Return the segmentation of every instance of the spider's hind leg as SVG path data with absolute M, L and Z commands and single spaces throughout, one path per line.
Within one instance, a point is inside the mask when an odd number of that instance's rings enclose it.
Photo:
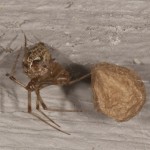
M 60 126 L 47 116 L 44 112 L 40 110 L 40 103 L 42 105 L 43 109 L 47 109 L 47 107 L 43 101 L 40 95 L 40 89 L 35 89 L 35 92 L 37 96 L 36 104 L 36 108 L 44 117 L 45 115 L 45 119 L 46 118 L 57 126 L 60 127 Z
M 47 106 L 46 105 L 42 99 L 40 95 L 40 89 L 36 89 L 35 92 L 37 96 L 36 106 L 37 107 L 35 108 L 39 110 L 39 106 L 41 103 L 41 107 L 42 106 L 44 110 L 47 110 Z
M 87 73 L 89 74 L 83 75 L 83 76 L 69 82 L 67 85 L 71 85 L 85 79 L 89 77 L 90 77 L 91 73 Z

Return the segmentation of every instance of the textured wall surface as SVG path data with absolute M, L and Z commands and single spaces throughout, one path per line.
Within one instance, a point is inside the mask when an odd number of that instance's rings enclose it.
M 28 1 L 18 0 L 0 0 L 0 150 L 92 150 L 150 150 L 150 66 L 150 0 L 75 0 L 32 0 Z M 22 88 L 15 84 L 4 75 L 9 73 L 14 62 L 18 51 L 24 44 L 23 29 L 28 39 L 28 45 L 32 45 L 39 41 L 45 42 L 48 46 L 53 45 L 57 50 L 54 55 L 59 61 L 72 66 L 76 75 L 86 72 L 86 68 L 91 66 L 96 63 L 103 62 L 108 62 L 126 66 L 135 70 L 141 77 L 145 85 L 147 92 L 147 100 L 141 112 L 135 117 L 127 122 L 119 123 L 107 117 L 100 113 L 95 112 L 92 100 L 92 94 L 90 82 L 86 81 L 67 87 L 50 86 L 42 90 L 41 94 L 45 102 L 50 108 L 73 109 L 82 109 L 83 112 L 62 112 L 44 111 L 46 114 L 60 125 L 62 129 L 70 133 L 72 135 L 66 135 L 50 127 L 32 115 L 27 113 L 27 92 Z M 17 68 L 16 75 L 18 79 L 27 84 L 29 79 L 22 73 L 21 66 L 21 59 L 20 57 Z M 33 106 L 35 109 L 35 96 L 33 93 Z M 40 115 L 34 108 L 33 112 Z

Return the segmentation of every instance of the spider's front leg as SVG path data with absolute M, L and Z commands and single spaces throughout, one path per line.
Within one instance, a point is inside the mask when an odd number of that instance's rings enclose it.
M 41 105 L 42 106 L 44 110 L 48 108 L 47 107 L 43 100 L 42 99 L 40 95 L 40 91 L 39 84 L 38 85 L 36 79 L 31 79 L 31 80 L 26 87 L 26 88 L 28 91 L 29 94 L 31 91 L 35 91 L 35 92 L 37 96 L 36 104 L 36 108 L 38 111 L 40 107 L 40 103 Z M 30 103 L 30 98 L 28 95 L 28 105 L 29 103 L 28 108 L 29 111 L 29 104 L 30 106 L 31 101 Z
M 26 87 L 23 83 L 16 79 L 13 75 L 7 74 L 5 75 L 9 77 L 9 79 L 10 79 L 14 82 L 18 84 L 24 88 L 26 88 Z
M 21 82 L 18 80 L 13 76 L 9 76 L 10 79 L 24 88 L 28 91 L 28 111 L 30 114 L 32 110 L 31 103 L 31 92 L 34 90 L 30 87 L 29 89 L 29 84 L 26 86 Z M 30 83 L 30 82 L 29 81 L 29 83 Z
M 7 76 L 9 76 L 10 79 L 24 88 L 28 91 L 28 111 L 30 114 L 32 110 L 31 103 L 31 94 L 32 90 L 29 88 L 28 87 L 29 84 L 26 86 L 21 82 L 15 78 L 15 77 L 11 75 L 11 77 L 8 73 Z M 29 81 L 29 83 L 30 83 L 30 82 Z

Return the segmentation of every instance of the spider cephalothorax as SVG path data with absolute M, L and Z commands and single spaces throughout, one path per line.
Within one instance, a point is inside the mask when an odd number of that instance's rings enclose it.
M 33 90 L 33 87 L 31 83 L 35 84 L 36 83 L 39 87 L 39 88 L 45 84 L 49 83 L 50 84 L 60 84 L 58 85 L 66 84 L 70 81 L 70 77 L 69 73 L 58 63 L 54 61 L 56 60 L 52 58 L 49 50 L 45 44 L 41 42 L 40 42 L 36 44 L 31 48 L 30 49 L 26 47 L 25 48 L 25 52 L 23 62 L 23 68 L 25 73 L 31 78 L 31 82 L 28 84 L 32 87 L 31 89 Z M 27 87 L 30 88 L 30 86 Z
M 40 42 L 36 44 L 33 47 L 29 49 L 30 48 L 25 47 L 25 50 L 23 62 L 23 67 L 24 71 L 31 79 L 36 77 L 45 75 L 48 71 L 48 66 L 50 61 L 52 61 L 51 55 L 48 49 L 45 45 L 44 43 Z

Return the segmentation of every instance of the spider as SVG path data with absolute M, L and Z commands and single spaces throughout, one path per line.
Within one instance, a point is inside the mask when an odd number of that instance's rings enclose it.
M 64 131 L 59 128 L 60 126 L 51 119 L 43 112 L 40 109 L 40 105 L 42 106 L 44 110 L 47 110 L 48 108 L 42 99 L 40 92 L 41 89 L 47 86 L 54 85 L 61 85 L 59 86 L 65 85 L 69 85 L 73 84 L 90 76 L 90 73 L 83 76 L 72 81 L 69 73 L 62 65 L 55 61 L 55 60 L 52 56 L 49 50 L 43 42 L 39 42 L 35 44 L 32 48 L 28 48 L 27 45 L 27 39 L 24 33 L 24 40 L 25 38 L 24 47 L 24 55 L 22 63 L 22 66 L 25 74 L 30 78 L 30 82 L 26 85 L 24 85 L 21 81 L 17 80 L 14 74 L 16 67 L 16 66 L 20 53 L 17 55 L 16 60 L 12 69 L 12 72 L 9 74 L 7 74 L 11 80 L 18 84 L 27 90 L 28 94 L 28 113 L 31 113 L 42 121 L 59 131 L 70 135 L 70 134 Z M 55 125 L 53 125 L 49 123 L 42 118 L 32 113 L 31 100 L 31 93 L 34 91 L 37 97 L 36 102 L 36 109 L 40 112 Z M 57 111 L 61 111 L 63 110 L 54 109 Z M 68 111 L 72 111 L 70 110 L 65 110 Z

